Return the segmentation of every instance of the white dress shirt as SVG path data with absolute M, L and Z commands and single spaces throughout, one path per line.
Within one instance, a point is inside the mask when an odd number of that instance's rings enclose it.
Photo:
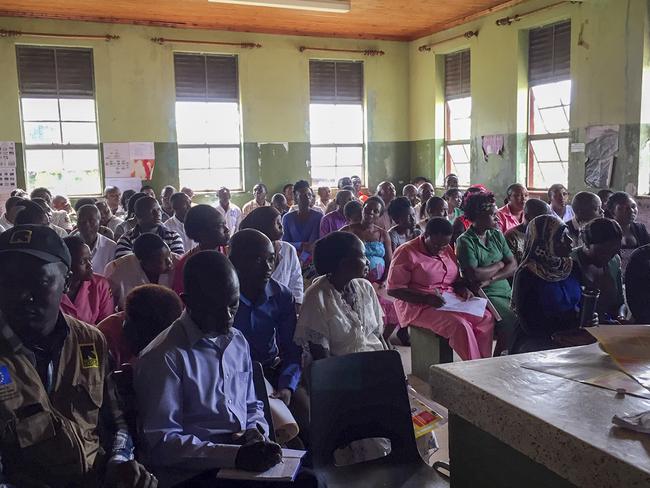
M 180 235 L 183 242 L 183 246 L 186 253 L 197 245 L 193 240 L 187 237 L 184 226 L 184 223 L 179 220 L 176 216 L 172 216 L 172 217 L 165 221 L 163 225 L 169 230 L 176 232 Z
M 151 283 L 143 270 L 137 257 L 133 254 L 128 254 L 111 262 L 106 267 L 104 271 L 104 276 L 108 279 L 116 306 L 121 310 L 124 310 L 126 298 L 129 292 L 135 287 Z M 173 267 L 169 272 L 160 276 L 157 284 L 171 289 L 173 281 L 174 271 Z M 171 255 L 174 264 L 181 258 L 177 255 L 172 253 Z
M 69 232 L 73 229 L 73 226 L 68 213 L 64 210 L 53 210 L 52 214 L 51 223 Z
M 98 233 L 95 244 L 91 249 L 91 262 L 95 273 L 103 275 L 105 269 L 108 264 L 109 263 L 114 260 L 115 252 L 117 244 L 112 240 Z
M 236 204 L 230 203 L 227 212 L 218 201 L 215 207 L 221 214 L 224 218 L 229 229 L 231 235 L 238 231 L 241 222 L 243 218 L 243 214 L 241 210 Z
M 298 258 L 296 248 L 289 243 L 284 241 L 277 241 L 279 248 L 277 265 L 272 275 L 273 279 L 285 286 L 291 291 L 296 303 L 301 304 L 303 301 L 303 295 L 304 285 L 302 275 L 300 262 Z
M 6 217 L 6 213 L 1 216 L 0 218 L 0 225 L 5 229 L 3 230 L 8 230 L 12 228 L 13 226 L 14 225 L 10 222 L 8 220 Z
M 50 222 L 49 227 L 57 233 L 57 235 L 63 239 L 69 235 L 67 231 L 60 227 Z

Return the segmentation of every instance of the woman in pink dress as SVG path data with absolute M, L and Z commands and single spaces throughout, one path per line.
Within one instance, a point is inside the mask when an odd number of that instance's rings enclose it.
M 491 357 L 494 320 L 487 308 L 482 317 L 459 312 L 437 310 L 445 304 L 442 293 L 454 293 L 461 298 L 467 298 L 472 295 L 461 282 L 455 255 L 449 244 L 452 236 L 452 225 L 445 218 L 433 218 L 428 222 L 424 235 L 408 242 L 397 249 L 393 258 L 388 277 L 388 294 L 397 300 L 394 302 L 400 324 L 426 328 L 449 340 L 449 344 L 463 360 Z
M 504 201 L 504 206 L 498 209 L 499 229 L 505 234 L 509 230 L 523 223 L 524 215 L 524 207 L 529 196 L 527 188 L 521 184 L 516 183 L 509 186 L 506 193 L 507 195 Z

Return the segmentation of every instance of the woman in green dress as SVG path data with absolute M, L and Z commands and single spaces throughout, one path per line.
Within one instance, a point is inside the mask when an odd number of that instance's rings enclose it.
M 504 236 L 498 228 L 499 221 L 494 195 L 488 192 L 474 194 L 468 197 L 464 206 L 465 217 L 471 222 L 471 227 L 456 240 L 456 251 L 459 265 L 464 278 L 469 282 L 470 288 L 476 293 L 482 289 L 502 319 L 495 324 L 497 342 L 494 353 L 495 357 L 507 352 L 511 344 L 516 323 L 516 317 L 510 307 L 512 289 L 507 279 L 513 277 L 517 264 Z

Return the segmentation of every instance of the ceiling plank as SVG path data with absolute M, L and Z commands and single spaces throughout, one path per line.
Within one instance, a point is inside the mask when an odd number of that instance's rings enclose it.
M 220 30 L 360 39 L 379 39 L 403 41 L 415 39 L 471 21 L 482 16 L 529 0 L 354 0 L 350 13 L 332 13 L 211 3 L 206 0 L 77 0 L 3 0 L 0 9 L 0 16 L 74 20 L 155 26 Z

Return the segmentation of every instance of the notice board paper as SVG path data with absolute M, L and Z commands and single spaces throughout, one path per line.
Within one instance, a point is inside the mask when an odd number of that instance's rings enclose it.
M 15 143 L 12 141 L 0 141 L 0 168 L 16 168 L 16 154 Z

